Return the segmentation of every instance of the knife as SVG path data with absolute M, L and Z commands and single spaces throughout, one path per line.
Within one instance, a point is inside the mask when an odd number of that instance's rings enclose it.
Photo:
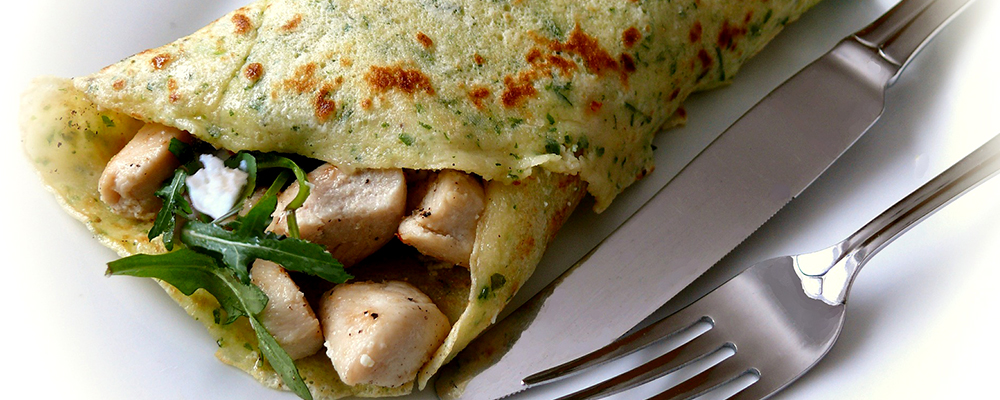
M 730 127 L 691 162 L 676 177 L 588 255 L 524 305 L 470 344 L 441 374 L 436 388 L 445 399 L 497 399 L 525 389 L 520 380 L 535 372 L 569 361 L 604 345 L 626 333 L 728 253 L 817 178 L 878 119 L 884 109 L 884 93 L 918 51 L 968 0 L 904 0 L 869 26 L 841 41 L 836 47 L 778 87 Z

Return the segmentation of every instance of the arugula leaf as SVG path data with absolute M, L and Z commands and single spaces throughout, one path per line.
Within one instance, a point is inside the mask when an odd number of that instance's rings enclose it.
M 271 185 L 265 193 L 264 197 L 271 196 L 277 196 L 280 191 L 292 176 L 291 172 L 286 170 L 281 172 L 274 180 Z
M 181 241 L 190 247 L 214 252 L 220 255 L 223 262 L 232 269 L 242 282 L 249 282 L 249 264 L 256 258 L 247 251 L 243 250 L 243 247 L 254 245 L 242 242 L 248 239 L 233 231 L 228 230 L 214 223 L 197 221 L 189 221 L 181 230 Z
M 289 209 L 297 209 L 304 203 L 310 192 L 310 187 L 304 170 L 300 167 L 295 162 L 288 158 L 267 153 L 257 155 L 257 165 L 258 169 L 276 168 L 286 168 L 291 170 L 294 174 L 299 184 L 299 189 L 295 198 L 291 201 L 287 207 Z
M 162 234 L 166 249 L 173 250 L 178 216 L 185 217 L 187 221 L 180 230 L 180 240 L 187 246 L 218 254 L 226 265 L 231 268 L 242 282 L 249 283 L 249 266 L 257 257 L 279 263 L 286 269 L 311 274 L 335 283 L 342 283 L 352 277 L 343 270 L 343 265 L 333 258 L 323 247 L 298 238 L 298 227 L 294 217 L 294 209 L 300 207 L 308 196 L 309 186 L 305 172 L 291 159 L 271 154 L 255 154 L 241 152 L 227 160 L 233 167 L 243 163 L 247 168 L 250 179 L 242 196 L 248 197 L 256 185 L 256 177 L 258 169 L 273 168 L 286 168 L 278 176 L 265 194 L 247 214 L 224 227 L 219 225 L 217 221 L 199 220 L 192 218 L 193 210 L 184 196 L 188 171 L 183 167 L 176 169 L 174 178 L 156 194 L 164 199 L 164 205 L 148 235 L 150 240 Z M 299 192 L 287 208 L 290 238 L 283 238 L 265 231 L 277 206 L 277 194 L 293 173 L 299 183 Z M 183 143 L 177 141 L 172 151 L 183 152 Z
M 186 187 L 185 182 L 187 175 L 184 169 L 178 168 L 175 172 L 173 178 L 159 190 L 154 194 L 163 200 L 163 205 L 157 215 L 153 225 L 147 236 L 150 241 L 162 235 L 164 245 L 168 251 L 173 249 L 174 241 L 174 234 L 176 227 L 176 214 L 191 215 L 193 211 L 189 202 L 185 199 L 184 194 Z
M 235 231 L 238 235 L 249 236 L 258 236 L 262 234 L 270 224 L 272 220 L 271 216 L 275 211 L 277 204 L 277 197 L 274 195 L 265 195 L 255 204 L 247 214 L 239 219 L 239 224 Z
M 171 138 L 168 146 L 168 150 L 179 160 L 183 163 L 187 162 L 194 158 L 194 154 L 192 146 L 175 138 Z
M 172 285 L 186 295 L 191 295 L 201 287 L 216 297 L 227 316 L 223 324 L 228 324 L 234 321 L 240 316 L 249 316 L 262 312 L 267 302 L 267 296 L 256 286 L 240 282 L 229 269 L 222 267 L 214 257 L 186 248 L 158 255 L 137 254 L 108 263 L 107 275 L 125 275 L 139 277 L 150 277 L 160 279 Z
M 294 393 L 303 399 L 312 400 L 312 396 L 297 369 L 292 358 L 284 351 L 273 337 L 256 317 L 249 316 L 248 319 L 258 338 L 258 344 L 264 357 L 268 362 L 281 377 L 283 381 L 289 388 Z
M 202 167 L 190 145 L 173 139 L 168 149 L 185 164 L 175 170 L 174 177 L 155 194 L 165 201 L 148 235 L 150 240 L 162 235 L 166 250 L 173 250 L 176 231 L 180 233 L 179 240 L 189 247 L 158 255 L 135 255 L 109 263 L 107 274 L 158 278 L 174 286 L 188 296 L 201 287 L 216 297 L 226 315 L 225 324 L 231 323 L 241 316 L 247 317 L 258 339 L 259 347 L 263 355 L 291 390 L 304 399 L 313 399 L 293 361 L 256 317 L 266 306 L 268 297 L 249 280 L 249 264 L 257 258 L 273 261 L 290 270 L 311 274 L 335 283 L 341 283 L 353 277 L 322 246 L 299 239 L 294 210 L 300 207 L 308 197 L 310 188 L 305 172 L 291 159 L 271 154 L 239 152 L 225 162 L 231 169 L 243 165 L 249 177 L 237 204 L 223 219 L 235 215 L 255 190 L 258 170 L 268 168 L 286 168 L 276 178 L 260 201 L 245 215 L 224 226 L 218 225 L 221 219 L 212 221 L 206 216 L 196 216 L 185 196 L 187 176 Z M 293 174 L 299 183 L 299 193 L 287 207 L 290 239 L 266 232 L 277 205 L 277 194 Z M 181 228 L 177 228 L 178 219 L 186 221 Z
M 286 209 L 287 214 L 286 217 L 286 222 L 288 229 L 289 236 L 294 239 L 300 239 L 301 237 L 298 225 L 297 220 L 296 214 L 294 209 Z
M 238 231 L 230 231 L 214 224 L 191 221 L 181 229 L 181 239 L 187 246 L 218 253 L 226 264 L 245 282 L 249 282 L 248 266 L 255 259 L 259 258 L 273 261 L 286 269 L 311 274 L 335 283 L 342 283 L 352 277 L 343 270 L 343 265 L 337 261 L 322 246 L 299 239 L 289 238 L 282 239 L 275 234 L 246 235 L 242 225 Z
M 237 219 L 236 229 L 230 230 L 216 224 L 192 221 L 181 228 L 181 241 L 189 247 L 210 251 L 219 254 L 226 265 L 233 269 L 242 282 L 249 282 L 249 264 L 258 258 L 265 259 L 276 263 L 289 270 L 307 273 L 335 283 L 341 283 L 353 277 L 344 271 L 343 265 L 336 260 L 320 245 L 296 238 L 283 238 L 265 231 L 277 206 L 277 197 L 270 189 L 245 216 Z M 272 188 L 281 184 L 277 182 Z
M 310 186 L 305 171 L 292 160 L 288 158 L 266 153 L 258 155 L 258 167 L 262 169 L 269 168 L 286 168 L 291 170 L 294 174 L 299 185 L 296 196 L 285 208 L 287 215 L 286 220 L 290 238 L 299 239 L 300 237 L 295 210 L 302 206 L 310 194 Z
M 215 258 L 189 249 L 180 249 L 173 252 L 157 255 L 135 255 L 108 263 L 107 275 L 123 275 L 158 278 L 172 285 L 186 295 L 190 295 L 202 287 L 216 298 L 226 314 L 226 319 L 221 323 L 230 324 L 240 316 L 246 316 L 258 339 L 259 347 L 264 357 L 281 377 L 284 382 L 295 394 L 304 399 L 313 399 L 291 357 L 284 351 L 255 315 L 262 312 L 268 301 L 267 296 L 256 286 L 242 282 L 233 275 L 232 271 L 221 266 Z
M 209 236 L 225 235 L 222 239 L 237 241 L 241 238 L 251 238 L 263 235 L 265 230 L 272 220 L 271 215 L 275 211 L 277 200 L 277 196 L 269 190 L 245 216 L 238 218 L 225 228 L 214 223 L 194 222 L 196 229 Z M 196 248 L 211 250 L 223 255 L 224 262 L 235 271 L 237 275 L 245 282 L 249 281 L 248 269 L 251 262 L 256 258 L 234 247 L 218 244 L 214 247 L 185 242 L 187 244 Z

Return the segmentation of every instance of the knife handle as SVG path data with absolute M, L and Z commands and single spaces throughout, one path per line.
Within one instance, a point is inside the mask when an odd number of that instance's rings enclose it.
M 939 31 L 941 27 L 961 9 L 969 4 L 971 0 L 903 0 L 870 25 L 855 33 L 854 38 L 864 45 L 879 52 L 884 59 L 898 67 L 896 74 L 890 81 L 890 85 L 919 50 Z

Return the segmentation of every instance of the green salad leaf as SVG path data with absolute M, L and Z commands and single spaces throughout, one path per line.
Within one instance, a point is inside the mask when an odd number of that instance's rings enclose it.
M 264 231 L 270 222 L 270 216 L 275 209 L 277 200 L 272 194 L 260 200 L 245 217 L 239 218 L 236 230 L 230 230 L 216 224 L 191 221 L 181 229 L 180 238 L 185 245 L 219 254 L 226 265 L 233 269 L 244 282 L 249 282 L 248 267 L 257 258 L 265 259 L 276 263 L 289 270 L 307 273 L 335 283 L 342 283 L 352 277 L 343 270 L 343 265 L 336 260 L 322 246 L 303 240 L 289 237 L 285 238 Z
M 299 189 L 295 198 L 291 201 L 287 207 L 289 209 L 296 209 L 302 206 L 310 193 L 310 189 L 305 171 L 296 163 L 292 160 L 286 157 L 276 155 L 269 153 L 256 154 L 257 163 L 258 169 L 277 168 L 285 168 L 291 170 L 294 174 L 299 184 Z
M 299 239 L 300 235 L 295 210 L 302 206 L 310 194 L 310 187 L 307 180 L 305 171 L 289 158 L 268 153 L 257 154 L 258 167 L 262 169 L 269 168 L 285 168 L 291 170 L 294 174 L 299 185 L 296 197 L 285 207 L 288 231 L 290 238 Z
M 256 317 L 267 304 L 268 296 L 250 281 L 249 270 L 251 263 L 258 258 L 274 262 L 289 270 L 310 274 L 335 283 L 342 283 L 352 278 L 323 246 L 300 239 L 294 211 L 305 203 L 310 188 L 305 172 L 293 159 L 268 153 L 240 152 L 224 161 L 229 168 L 240 168 L 248 173 L 248 181 L 240 194 L 236 205 L 225 215 L 215 220 L 195 213 L 186 197 L 186 178 L 202 167 L 191 145 L 172 139 L 169 149 L 183 164 L 156 194 L 164 203 L 148 235 L 150 240 L 161 236 L 168 253 L 153 255 L 138 254 L 109 263 L 107 274 L 157 278 L 171 284 L 187 296 L 203 288 L 217 298 L 226 317 L 221 323 L 228 324 L 241 317 L 246 317 L 256 334 L 261 352 L 291 390 L 304 399 L 313 399 L 293 361 Z M 289 237 L 283 237 L 267 231 L 278 204 L 277 194 L 294 175 L 299 184 L 299 192 L 286 207 Z M 258 183 L 258 171 L 271 168 L 285 169 L 277 174 L 267 191 L 245 215 L 235 217 L 254 192 Z M 173 250 L 178 239 L 184 247 Z
M 253 316 L 249 316 L 248 319 L 257 336 L 259 348 L 267 361 L 282 378 L 283 382 L 288 386 L 291 391 L 303 399 L 312 400 L 312 396 L 297 369 L 292 358 L 280 346 L 274 338 L 266 329 L 260 321 Z
M 147 235 L 150 241 L 162 235 L 163 243 L 167 250 L 173 250 L 174 242 L 174 235 L 176 228 L 176 215 L 180 214 L 185 215 L 191 215 L 193 211 L 190 204 L 185 197 L 186 187 L 185 181 L 188 176 L 184 169 L 178 168 L 175 172 L 173 178 L 159 190 L 154 194 L 163 200 L 163 206 L 157 214 L 153 226 Z
M 192 146 L 175 138 L 171 138 L 170 142 L 168 146 L 168 150 L 183 164 L 188 162 L 194 159 L 194 153 Z
M 252 284 L 243 282 L 235 276 L 232 270 L 221 265 L 216 258 L 190 249 L 180 249 L 175 251 L 158 255 L 138 254 L 108 263 L 107 275 L 122 275 L 157 278 L 170 284 L 186 295 L 192 295 L 197 289 L 204 289 L 215 297 L 226 314 L 226 318 L 222 323 L 227 324 L 231 323 L 241 316 L 247 317 L 257 337 L 260 350 L 269 363 L 293 392 L 303 399 L 313 399 L 291 357 L 282 348 L 256 317 L 266 306 L 268 298 L 260 289 Z
M 277 197 L 272 194 L 266 194 L 242 217 L 237 219 L 238 224 L 234 224 L 234 230 L 238 235 L 247 236 L 258 236 L 263 234 L 272 221 L 272 216 L 277 204 Z
M 231 270 L 221 266 L 216 258 L 190 249 L 179 249 L 172 252 L 156 255 L 137 254 L 108 263 L 107 275 L 122 275 L 157 278 L 170 284 L 186 295 L 191 295 L 201 287 L 216 297 L 228 317 L 222 323 L 229 324 L 241 316 L 252 316 L 262 311 L 267 303 L 267 296 L 258 288 L 251 284 L 246 284 L 236 279 Z

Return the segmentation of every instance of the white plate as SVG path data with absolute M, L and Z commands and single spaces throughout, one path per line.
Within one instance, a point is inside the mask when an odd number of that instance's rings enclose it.
M 3 169 L 8 176 L 2 198 L 7 220 L 3 246 L 7 270 L 0 294 L 8 313 L 0 335 L 4 349 L 2 397 L 133 399 L 294 398 L 291 394 L 264 389 L 242 372 L 217 362 L 213 354 L 216 346 L 200 324 L 189 318 L 150 280 L 103 277 L 104 264 L 116 256 L 96 242 L 83 226 L 65 214 L 43 188 L 23 157 L 16 123 L 17 95 L 32 76 L 46 74 L 73 76 L 85 74 L 139 51 L 166 43 L 197 29 L 247 1 L 230 0 L 78 1 L 36 0 L 19 8 L 1 29 L 13 48 L 2 65 Z M 845 332 L 831 354 L 803 379 L 781 394 L 782 398 L 932 398 L 963 394 L 973 396 L 986 389 L 993 369 L 980 366 L 1000 355 L 990 340 L 996 331 L 994 282 L 1000 282 L 1000 178 L 977 189 L 907 234 L 879 255 L 861 275 L 852 293 Z M 836 241 L 1000 131 L 1000 79 L 995 72 L 999 59 L 993 38 L 1000 37 L 1000 3 L 979 0 L 922 53 L 890 91 L 884 118 L 817 182 L 709 274 L 702 283 L 722 280 L 740 267 L 774 255 L 819 249 Z M 658 171 L 631 189 L 601 217 L 580 211 L 550 250 L 536 279 L 524 287 L 525 293 L 535 292 L 602 235 L 611 229 L 669 179 L 701 147 L 781 81 L 890 7 L 894 0 L 843 1 L 827 0 L 792 26 L 738 74 L 734 85 L 689 100 L 690 125 L 658 137 Z M 431 393 L 420 393 L 409 398 L 434 398 Z

